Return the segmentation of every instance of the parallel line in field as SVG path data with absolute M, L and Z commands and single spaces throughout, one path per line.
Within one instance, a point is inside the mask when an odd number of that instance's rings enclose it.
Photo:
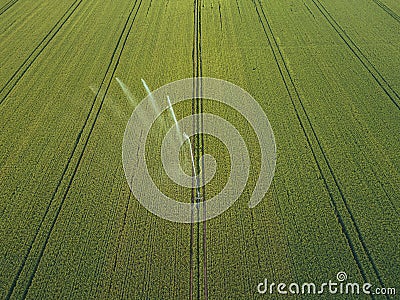
M 237 9 L 241 19 L 242 20 L 241 12 L 238 0 L 236 0 L 236 3 Z
M 360 232 L 342 191 L 324 150 L 323 149 L 318 137 L 302 102 L 300 95 L 292 78 L 279 46 L 274 35 L 270 24 L 263 9 L 261 2 L 258 0 L 259 6 L 266 23 L 267 27 L 263 24 L 260 12 L 255 1 L 253 0 L 259 19 L 270 46 L 278 68 L 288 94 L 294 109 L 295 113 L 312 154 L 315 162 L 330 198 L 330 201 L 334 209 L 334 213 L 341 227 L 355 261 L 365 282 L 368 282 L 366 275 L 354 246 L 352 239 L 335 200 L 327 178 L 324 173 L 316 151 L 312 145 L 311 138 L 315 140 L 322 155 L 323 161 L 326 165 L 345 206 L 354 226 L 358 232 L 359 237 L 362 236 Z M 302 111 L 306 118 L 305 122 L 303 121 L 296 103 L 296 99 L 299 104 Z M 306 123 L 312 132 L 311 137 L 307 134 Z M 361 241 L 362 244 L 366 245 Z
M 391 9 L 389 7 L 379 0 L 373 0 L 374 4 L 375 3 L 387 13 L 398 22 L 400 22 L 400 16 L 397 14 Z
M 52 199 L 48 205 L 42 218 L 31 242 L 20 266 L 17 271 L 17 273 L 13 280 L 11 287 L 10 287 L 6 296 L 6 300 L 10 299 L 15 288 L 18 280 L 22 272 L 30 253 L 31 253 L 35 240 L 36 240 L 40 230 L 50 208 L 52 202 L 55 195 L 56 191 L 52 194 Z M 68 13 L 75 3 L 79 2 L 78 4 L 71 12 L 58 29 L 56 33 L 60 30 L 62 26 L 66 21 L 72 14 L 80 4 L 83 0 L 78 0 L 74 2 L 56 24 L 34 50 L 38 49 L 42 42 L 44 41 L 63 19 Z M 29 67 L 37 57 L 43 50 L 54 36 L 54 34 L 40 51 L 39 53 L 35 58 L 28 66 L 19 77 L 18 80 L 22 77 Z M 18 73 L 18 72 L 24 65 L 29 59 L 33 52 L 27 59 L 16 72 L 13 76 Z M 62 178 L 65 174 L 70 160 L 69 160 L 63 171 Z M 11 91 L 11 90 L 4 96 L 4 98 L 0 100 L 0 105 Z M 4 89 L 4 87 L 0 92 L 0 95 Z
M 296 97 L 306 118 L 306 121 L 311 130 L 313 136 L 323 157 L 323 160 L 328 168 L 331 178 L 334 182 L 336 188 L 342 200 L 345 210 L 350 218 L 351 224 L 356 232 L 358 239 L 367 258 L 374 271 L 375 275 L 382 287 L 385 287 L 383 281 L 376 265 L 362 235 L 361 231 L 350 208 L 350 207 L 337 178 L 316 133 L 311 121 L 303 104 L 300 96 L 295 85 L 283 56 L 277 43 L 272 30 L 264 12 L 260 0 L 258 0 L 265 19 L 267 23 L 276 46 L 279 52 L 287 74 L 290 80 L 291 85 L 296 93 Z M 362 268 L 361 263 L 355 250 L 353 245 L 354 245 L 348 232 L 345 224 L 338 208 L 336 201 L 335 201 L 328 183 L 323 173 L 317 157 L 315 154 L 315 160 L 322 176 L 324 180 L 324 183 L 329 192 L 332 203 L 335 209 L 338 220 L 342 227 L 342 229 L 345 234 L 354 258 L 359 268 L 361 267 L 360 271 L 366 281 L 366 275 Z M 304 125 L 302 127 L 308 141 L 309 141 Z M 314 156 L 314 150 L 310 142 L 309 144 Z M 301 118 L 299 114 L 297 118 Z
M 195 177 L 193 192 L 194 197 L 192 199 L 192 214 L 194 219 L 194 209 L 196 208 L 197 212 L 196 216 L 197 220 L 192 219 L 191 230 L 191 263 L 191 287 L 190 300 L 194 299 L 195 295 L 195 272 L 197 270 L 196 283 L 198 299 L 200 298 L 199 277 L 199 227 L 197 222 L 199 217 L 198 212 L 198 181 Z M 199 106 L 197 97 L 198 93 L 198 61 L 199 57 L 198 52 L 198 37 L 199 39 L 198 30 L 198 0 L 194 0 L 194 25 L 193 48 L 192 56 L 193 62 L 193 88 L 192 95 L 193 93 L 192 114 L 198 114 L 198 110 Z M 194 170 L 194 176 L 197 176 L 196 172 L 198 167 L 198 136 L 194 136 L 193 143 L 194 144 L 193 148 L 196 166 L 196 170 Z M 198 117 L 196 116 L 193 120 L 193 134 L 198 130 Z M 194 262 L 196 257 L 196 268 Z
M 51 234 L 63 205 L 70 189 L 78 169 L 90 137 L 100 113 L 102 107 L 116 70 L 125 45 L 142 2 L 142 0 L 140 1 L 135 14 L 133 15 L 136 5 L 139 0 L 136 0 L 125 23 L 116 45 L 99 89 L 93 101 L 92 105 L 84 123 L 75 141 L 73 149 L 66 165 L 65 166 L 56 188 L 48 205 L 28 250 L 9 290 L 6 299 L 10 299 L 16 286 L 17 282 L 24 267 L 35 242 L 43 225 L 53 203 L 65 179 L 67 172 L 70 168 L 72 159 L 77 151 L 78 146 L 82 140 L 83 142 L 83 149 L 79 155 L 78 160 L 73 170 L 71 177 L 64 192 L 60 203 L 57 208 L 56 212 L 51 224 L 45 240 L 41 248 L 30 277 L 22 298 L 25 299 L 43 255 Z M 94 113 L 94 119 L 90 127 L 89 132 L 86 138 L 83 138 L 82 136 L 89 122 L 90 116 Z M 101 98 L 99 96 L 101 87 L 106 85 L 106 87 L 104 94 Z M 94 112 L 94 107 L 98 99 L 100 99 L 100 105 L 96 112 Z M 108 76 L 109 77 L 107 85 L 106 82 Z M 131 23 L 128 29 L 128 26 L 131 19 Z M 117 55 L 118 49 L 120 48 L 119 52 Z
M 202 298 L 201 297 L 201 249 L 204 257 L 205 246 L 204 241 L 206 227 L 205 226 L 205 221 L 197 223 L 197 247 L 198 281 L 198 299 Z M 202 41 L 201 32 L 202 34 L 201 23 L 201 0 L 197 0 L 197 32 L 197 71 L 196 69 L 198 79 L 202 77 L 202 57 L 201 53 Z M 203 126 L 203 119 L 202 112 L 203 114 L 202 85 L 202 81 L 201 79 L 197 81 L 197 108 L 197 112 L 201 115 L 197 120 L 197 127 L 201 133 Z M 197 155 L 196 160 L 198 173 L 204 165 L 203 155 L 204 153 L 204 141 L 203 134 L 199 134 L 197 137 L 197 148 L 196 146 Z M 205 211 L 205 190 L 202 186 L 199 200 L 197 198 L 197 217 L 200 221 L 200 204 L 203 200 L 203 218 Z M 205 285 L 204 285 L 206 278 L 206 273 L 205 265 L 206 261 L 203 256 L 203 288 L 204 295 L 206 294 Z M 199 178 L 199 182 L 203 181 L 204 169 L 203 168 L 202 178 Z M 203 226 L 203 230 L 201 233 L 201 224 Z M 203 234 L 203 239 L 201 239 L 201 234 Z
M 76 10 L 79 7 L 83 0 L 75 0 L 63 15 L 50 30 L 39 43 L 24 61 L 0 90 L 0 104 L 2 104 L 31 66 L 36 60 L 53 39 L 61 29 Z
M 189 240 L 190 245 L 189 250 L 190 248 L 189 259 L 190 268 L 189 281 L 189 300 L 193 300 L 194 286 L 194 267 L 193 263 L 194 251 L 194 214 L 195 188 L 195 184 L 193 178 L 192 180 L 191 202 L 191 214 L 190 235 L 190 242 Z M 195 175 L 195 173 L 192 169 L 192 179 Z M 193 110 L 193 104 L 192 106 L 192 112 Z M 193 152 L 192 155 L 194 155 Z
M 364 54 L 363 54 L 361 50 L 344 31 L 342 28 L 326 9 L 320 2 L 319 0 L 312 0 L 318 9 L 331 26 L 359 60 L 365 68 L 373 77 L 376 81 L 389 97 L 399 110 L 400 107 L 393 97 L 397 96 L 398 100 L 399 98 L 398 94 L 391 87 L 380 73 L 372 64 Z M 338 187 L 345 206 L 348 213 L 352 221 L 354 227 L 356 231 L 364 251 L 371 265 L 378 280 L 382 287 L 385 287 L 382 278 L 378 269 L 367 246 L 359 228 L 348 204 L 345 198 L 341 189 L 338 184 L 337 180 L 333 173 L 335 183 Z M 388 91 L 385 87 L 384 84 L 386 84 L 389 89 Z M 394 96 L 391 95 L 389 91 L 393 91 Z M 368 66 L 368 63 L 372 67 L 372 71 Z M 379 81 L 383 79 L 383 82 Z M 363 58 L 366 60 L 365 62 Z
M 149 5 L 146 12 L 146 17 L 147 17 L 149 12 L 152 5 L 152 0 L 150 0 Z
M 221 4 L 219 1 L 218 5 L 219 15 L 220 27 L 221 31 L 223 26 L 222 17 L 221 8 Z
M 197 299 L 201 299 L 201 268 L 203 269 L 203 290 L 204 298 L 208 300 L 208 288 L 207 265 L 206 233 L 207 229 L 206 221 L 200 222 L 200 209 L 201 201 L 203 201 L 202 206 L 203 210 L 202 215 L 203 219 L 206 215 L 206 194 L 205 187 L 200 188 L 200 181 L 205 181 L 204 172 L 204 138 L 202 134 L 197 134 L 193 141 L 193 148 L 195 159 L 196 169 L 191 173 L 195 176 L 194 171 L 202 169 L 203 170 L 202 177 L 192 181 L 192 199 L 191 197 L 192 211 L 190 233 L 190 299 L 193 299 L 195 295 L 194 282 L 195 277 L 194 272 L 196 269 L 197 293 Z M 193 133 L 201 131 L 204 127 L 204 122 L 201 114 L 203 113 L 202 88 L 202 80 L 200 79 L 202 75 L 202 57 L 201 53 L 202 49 L 201 26 L 201 0 L 194 0 L 194 7 L 193 11 L 194 15 L 194 21 L 193 48 L 192 52 L 193 70 L 193 88 L 192 113 L 197 115 L 193 120 L 192 127 Z M 203 264 L 201 265 L 201 250 L 203 255 Z M 195 206 L 197 212 L 195 221 L 194 210 Z M 194 256 L 196 253 L 196 267 L 194 261 Z M 201 240 L 201 233 L 203 237 Z
M 206 201 L 207 199 L 206 188 L 205 181 L 206 183 L 205 172 L 205 146 L 204 135 L 203 133 L 200 135 L 201 139 L 201 159 L 202 181 L 202 191 L 203 211 L 203 223 L 202 221 L 203 229 L 203 246 L 203 283 L 204 299 L 207 300 L 208 298 L 208 285 L 207 250 L 207 223 L 206 219 L 207 213 Z M 201 10 L 201 0 L 199 2 L 199 48 L 199 77 L 203 77 L 202 49 L 202 33 Z M 203 116 L 204 110 L 203 94 L 202 81 L 200 81 L 200 85 L 199 89 L 200 95 L 200 108 L 201 118 L 200 131 L 204 133 L 204 120 Z
M 194 286 L 194 266 L 193 262 L 194 258 L 194 223 L 193 225 L 194 219 L 194 203 L 195 193 L 194 188 L 195 184 L 196 183 L 192 182 L 192 187 L 193 185 L 191 196 L 191 214 L 190 235 L 190 239 L 189 243 L 190 243 L 189 248 L 190 254 L 189 252 L 189 257 L 190 263 L 189 261 L 190 266 L 189 283 L 189 300 L 193 300 Z M 195 174 L 193 171 L 192 173 L 193 177 Z
M 195 239 L 194 208 L 195 208 L 197 193 L 197 183 L 195 178 L 196 174 L 196 170 L 192 169 L 192 182 L 191 205 L 191 213 L 190 236 L 190 279 L 189 296 L 190 300 L 193 300 L 194 294 L 194 271 Z M 193 88 L 192 93 L 193 97 L 192 102 L 192 115 L 197 114 L 196 95 L 197 94 L 196 87 L 197 69 L 198 49 L 197 51 L 198 43 L 198 32 L 198 25 L 197 0 L 194 0 L 193 7 L 193 46 L 192 51 L 193 73 Z M 196 157 L 196 138 L 194 138 L 192 144 L 192 156 Z M 192 133 L 195 134 L 197 126 L 195 118 L 193 118 L 192 123 Z
M 189 290 L 190 300 L 193 300 L 194 284 L 194 266 L 193 262 L 194 258 L 194 213 L 195 199 L 196 195 L 195 188 L 196 185 L 194 177 L 195 175 L 195 171 L 192 167 L 192 178 L 191 201 L 191 212 L 190 235 L 190 245 L 189 262 L 190 266 L 189 285 Z M 195 112 L 195 101 L 196 100 L 192 99 L 192 116 Z M 193 119 L 192 126 L 192 132 L 195 132 L 195 123 Z M 192 145 L 191 149 L 194 149 L 193 144 L 195 143 L 191 141 L 190 142 Z M 191 155 L 193 156 L 196 154 L 192 151 Z M 193 90 L 193 94 L 194 96 L 194 92 Z
M 10 0 L 9 2 L 4 5 L 4 6 L 0 8 L 0 15 L 1 15 L 7 11 L 9 9 L 20 0 Z
M 200 36 L 199 29 L 200 19 L 199 21 L 200 13 L 199 4 L 200 0 L 195 0 L 196 6 L 197 20 L 196 27 L 197 25 L 196 36 L 196 74 L 195 86 L 196 106 L 196 113 L 199 114 L 200 112 L 200 105 L 201 99 L 199 98 L 200 92 L 201 80 L 199 79 L 200 75 L 200 69 L 199 65 L 200 61 L 199 48 Z M 200 200 L 198 195 L 199 185 L 199 181 L 197 178 L 196 187 L 196 214 L 197 212 L 196 221 L 196 234 L 197 250 L 196 254 L 197 272 L 197 299 L 200 300 L 201 296 L 200 292 L 201 288 L 200 279 L 200 225 L 199 221 L 200 219 L 200 208 L 199 204 Z M 199 172 L 200 162 L 200 151 L 201 147 L 200 136 L 198 133 L 195 138 L 196 138 L 195 149 L 196 157 L 195 155 L 196 167 L 196 171 Z M 196 116 L 196 133 L 200 127 L 200 120 L 199 116 Z
M 307 10 L 312 16 L 315 20 L 315 15 L 314 14 L 311 10 L 309 6 L 305 3 L 304 4 Z
M 374 79 L 390 99 L 396 107 L 400 110 L 400 97 L 398 93 L 393 89 L 384 77 L 374 65 L 370 61 L 357 45 L 350 37 L 319 0 L 311 0 L 321 13 L 322 15 L 330 25 L 344 42 L 351 51 L 361 63 L 368 72 Z
M 81 162 L 90 138 L 101 111 L 110 86 L 113 79 L 125 46 L 139 10 L 142 2 L 142 0 L 136 0 L 133 5 L 114 50 L 106 72 L 104 76 L 97 95 L 99 95 L 101 88 L 107 80 L 108 74 L 110 74 L 103 96 L 101 98 L 99 107 L 96 112 L 87 136 L 84 141 L 84 145 L 67 186 L 57 210 L 44 244 L 43 245 L 38 258 L 33 272 L 31 276 L 23 298 L 25 298 L 32 282 L 44 252 L 61 210 L 71 187 L 76 174 Z M 88 120 L 93 111 L 93 108 L 98 97 L 96 96 L 87 119 Z M 80 138 L 86 125 L 85 123 L 79 136 Z M 138 1 L 140 1 L 136 10 L 134 15 L 136 5 Z M 120 44 L 121 46 L 118 54 L 117 54 Z M 69 161 L 72 160 L 73 153 Z M 114 61 L 115 61 L 113 68 L 112 66 Z M 56 193 L 59 188 L 57 186 Z M 110 73 L 109 70 L 113 70 Z M 74 150 L 75 152 L 76 146 Z

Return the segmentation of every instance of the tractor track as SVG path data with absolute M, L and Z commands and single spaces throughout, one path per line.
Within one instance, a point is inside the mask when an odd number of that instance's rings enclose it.
M 240 16 L 241 21 L 242 19 L 242 17 L 240 8 L 238 0 L 236 0 L 236 5 L 238 12 Z
M 143 0 L 136 0 L 131 10 L 116 44 L 106 71 L 99 89 L 96 94 L 89 112 L 85 121 L 75 141 L 73 149 L 56 187 L 49 203 L 27 251 L 10 288 L 6 297 L 7 300 L 11 298 L 21 274 L 32 251 L 34 244 L 37 240 L 42 228 L 44 225 L 52 205 L 56 206 L 55 215 L 51 221 L 50 226 L 45 239 L 41 246 L 40 250 L 35 262 L 21 299 L 25 299 L 32 283 L 41 260 L 60 212 L 71 187 L 75 176 L 80 165 L 90 137 L 92 133 L 101 110 L 109 88 L 117 68 L 126 43 Z M 67 179 L 68 183 L 62 194 L 61 200 L 57 207 L 55 203 L 56 195 L 60 192 L 62 183 Z M 73 167 L 71 163 L 75 155 L 78 155 L 77 162 Z M 73 169 L 70 179 L 68 180 L 66 175 L 71 168 Z M 83 143 L 81 152 L 77 154 L 78 145 Z M 83 137 L 84 132 L 88 125 L 89 126 L 87 137 Z M 105 86 L 104 94 L 100 98 L 100 89 Z M 100 102 L 97 111 L 94 109 L 96 102 Z M 91 114 L 94 115 L 92 123 L 89 124 Z
M 150 0 L 150 2 L 146 12 L 146 18 L 148 16 L 150 9 L 152 5 L 152 0 Z
M 207 199 L 206 194 L 206 188 L 205 181 L 206 183 L 205 172 L 205 160 L 204 162 L 205 154 L 205 147 L 204 134 L 202 133 L 200 136 L 200 149 L 201 161 L 202 179 L 202 188 L 201 199 L 203 202 L 203 220 L 205 220 L 201 223 L 203 226 L 202 231 L 203 238 L 202 242 L 203 260 L 203 283 L 204 299 L 207 300 L 208 298 L 208 285 L 207 262 L 207 226 L 206 215 L 207 217 L 206 202 Z M 199 60 L 199 77 L 203 77 L 202 50 L 202 33 L 201 10 L 200 12 L 201 4 L 201 0 L 199 2 Z M 204 109 L 203 94 L 202 83 L 200 80 L 200 85 L 199 89 L 200 95 L 200 112 L 201 116 L 200 123 L 200 130 L 204 133 L 204 121 L 203 117 Z
M 15 4 L 20 0 L 10 0 L 10 1 L 6 3 L 3 7 L 0 8 L 0 16 L 13 6 Z
M 368 72 L 378 84 L 393 103 L 400 111 L 400 95 L 394 90 L 383 76 L 364 54 L 354 41 L 350 37 L 329 12 L 319 0 L 311 0 L 326 20 L 339 36 L 360 62 Z
M 400 16 L 397 14 L 395 12 L 382 2 L 378 0 L 373 0 L 374 4 L 375 3 L 387 13 L 394 19 L 398 22 L 400 22 Z
M 83 0 L 75 0 L 63 15 L 56 23 L 51 29 L 44 37 L 20 66 L 1 89 L 0 92 L 0 105 L 5 101 L 7 97 L 12 91 L 23 77 L 32 65 L 50 43 L 74 13 L 81 4 Z
M 221 8 L 221 4 L 219 1 L 218 5 L 219 15 L 220 29 L 222 30 L 223 25 L 222 18 Z
M 189 289 L 189 299 L 193 300 L 194 288 L 194 224 L 194 213 L 196 193 L 196 180 L 193 178 L 196 174 L 194 169 L 192 167 L 192 179 L 191 202 L 191 212 L 190 235 L 190 249 L 189 258 L 190 262 Z M 197 75 L 196 71 L 197 69 L 197 25 L 197 2 L 198 1 L 194 0 L 193 6 L 193 35 L 192 58 L 192 70 L 193 74 L 192 77 L 195 78 Z M 191 113 L 192 115 L 196 114 L 196 101 L 195 94 L 196 96 L 195 80 L 194 78 L 193 81 L 192 97 L 193 95 Z M 192 121 L 192 133 L 196 133 L 196 123 L 194 119 Z M 191 150 L 195 149 L 194 142 L 195 141 L 191 140 L 192 145 Z M 196 153 L 191 153 L 192 157 L 194 157 Z
M 351 221 L 351 227 L 355 230 L 359 241 L 366 256 L 373 269 L 376 276 L 382 287 L 384 287 L 382 279 L 362 236 L 360 229 L 350 209 L 349 205 L 336 176 L 334 172 L 308 115 L 285 60 L 273 32 L 260 0 L 252 0 L 257 12 L 259 20 L 269 43 L 278 68 L 288 94 L 294 109 L 295 113 L 311 151 L 317 167 L 322 178 L 326 189 L 330 197 L 330 202 L 334 210 L 334 213 L 339 223 L 346 238 L 347 243 L 360 272 L 365 282 L 368 282 L 367 276 L 356 250 L 346 222 L 340 212 L 340 207 L 333 194 L 333 191 L 327 179 L 334 183 L 334 188 L 339 194 L 346 212 Z M 313 146 L 312 139 L 317 146 L 317 149 Z M 327 168 L 327 174 L 322 170 Z M 322 164 L 320 161 L 319 157 L 322 156 Z M 304 115 L 303 119 L 300 114 Z M 317 152 L 321 152 L 318 156 Z
M 194 300 L 197 290 L 198 300 L 200 297 L 199 258 L 199 229 L 198 222 L 199 218 L 198 205 L 198 181 L 195 177 L 198 169 L 198 147 L 199 143 L 198 135 L 193 138 L 192 145 L 193 152 L 192 154 L 195 158 L 196 170 L 192 170 L 193 177 L 192 182 L 192 194 L 191 203 L 192 207 L 191 211 L 190 238 L 190 300 Z M 198 86 L 199 87 L 198 81 L 199 73 L 199 0 L 194 0 L 193 5 L 193 26 L 194 30 L 193 35 L 193 48 L 192 52 L 193 70 L 193 88 L 192 93 L 193 97 L 192 102 L 192 115 L 197 115 L 199 112 Z M 197 132 L 199 121 L 197 116 L 193 120 L 192 127 L 193 133 Z M 195 209 L 197 210 L 197 214 L 195 216 Z
M 202 177 L 192 181 L 192 195 L 191 200 L 192 210 L 190 229 L 190 299 L 194 300 L 196 293 L 199 300 L 203 294 L 204 299 L 208 299 L 207 255 L 206 237 L 207 227 L 206 221 L 200 222 L 200 205 L 202 205 L 202 218 L 205 219 L 206 213 L 206 191 L 204 185 L 201 189 L 199 186 L 200 181 L 205 182 L 204 165 L 204 138 L 203 134 L 197 134 L 193 140 L 193 154 L 195 158 L 196 170 L 203 170 Z M 193 68 L 193 88 L 192 93 L 193 97 L 192 104 L 192 115 L 197 114 L 193 120 L 192 127 L 193 133 L 202 131 L 204 127 L 204 121 L 202 115 L 203 111 L 202 86 L 202 57 L 201 53 L 202 49 L 201 26 L 201 0 L 194 0 L 193 5 L 194 21 L 193 50 L 192 54 Z M 201 265 L 201 252 L 203 255 L 203 262 Z M 197 215 L 193 214 L 196 206 Z M 193 169 L 192 175 L 196 175 Z M 201 282 L 201 276 L 203 276 L 203 282 Z M 195 291 L 195 279 L 197 282 Z M 203 292 L 201 287 L 203 284 Z M 203 272 L 201 275 L 201 268 Z

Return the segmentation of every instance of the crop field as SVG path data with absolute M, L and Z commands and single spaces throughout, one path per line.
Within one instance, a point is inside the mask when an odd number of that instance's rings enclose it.
M 101 0 L 0 0 L 0 299 L 286 299 L 396 299 L 400 293 L 400 0 L 163 0 Z M 217 115 L 233 125 L 244 140 L 249 152 L 250 167 L 246 185 L 235 203 L 220 215 L 203 222 L 182 223 L 169 221 L 154 214 L 143 206 L 128 184 L 121 153 L 128 121 L 142 99 L 151 99 L 153 91 L 171 82 L 194 77 L 220 78 L 243 88 L 256 100 L 270 122 L 276 145 L 276 164 L 274 177 L 268 191 L 257 206 L 249 208 L 249 200 L 262 174 L 261 155 L 264 145 L 241 112 L 203 96 L 201 88 L 193 91 L 193 98 L 173 105 L 178 121 L 197 112 Z M 160 152 L 167 129 L 174 126 L 170 111 L 166 108 L 152 127 L 145 142 L 147 168 L 158 188 L 169 197 L 195 205 L 196 193 L 201 190 L 201 199 L 206 200 L 216 196 L 228 182 L 233 163 L 230 157 L 231 149 L 217 138 L 204 133 L 191 136 L 181 149 L 181 166 L 189 176 L 204 168 L 204 154 L 212 155 L 217 164 L 213 179 L 200 189 L 193 178 L 191 187 L 178 186 L 164 170 Z M 359 294 L 339 290 L 339 283 L 359 283 Z M 315 283 L 316 292 L 302 293 L 303 283 Z M 331 281 L 338 283 L 336 292 L 320 286 Z M 143 178 L 137 185 L 139 190 L 147 184 Z M 369 294 L 362 290 L 365 283 L 370 283 Z M 234 178 L 234 185 L 239 184 L 241 178 Z M 301 289 L 296 294 L 294 282 Z

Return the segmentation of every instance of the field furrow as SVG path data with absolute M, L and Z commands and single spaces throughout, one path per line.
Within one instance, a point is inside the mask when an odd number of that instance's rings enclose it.
M 353 257 L 355 257 L 356 266 L 361 267 L 361 273 L 366 273 L 368 279 L 374 280 L 373 277 L 379 284 L 379 279 L 382 277 L 379 271 L 377 271 L 377 268 L 371 253 L 370 246 L 371 244 L 367 245 L 364 236 L 365 234 L 360 232 L 362 231 L 365 232 L 367 228 L 364 225 L 364 220 L 360 222 L 363 224 L 360 228 L 359 214 L 355 218 L 353 211 L 349 206 L 348 192 L 347 190 L 345 195 L 342 186 L 342 179 L 348 177 L 349 174 L 343 175 L 342 171 L 339 178 L 336 170 L 338 165 L 332 165 L 331 161 L 330 154 L 324 150 L 326 144 L 321 141 L 318 144 L 317 140 L 320 139 L 326 140 L 325 139 L 326 134 L 330 132 L 327 130 L 325 130 L 325 134 L 320 134 L 318 126 L 313 131 L 310 127 L 315 127 L 313 119 L 316 119 L 315 109 L 310 109 L 309 104 L 308 97 L 309 96 L 305 95 L 304 89 L 301 89 L 297 94 L 300 98 L 305 98 L 307 104 L 306 108 L 300 106 L 300 110 L 303 110 L 301 119 L 305 120 L 307 124 L 305 130 L 313 136 L 314 142 L 311 142 L 310 149 L 316 149 L 320 148 L 319 153 L 315 159 L 317 164 L 319 164 L 319 162 L 323 162 L 324 167 L 322 173 L 329 174 L 329 178 L 328 180 L 329 186 L 325 188 L 329 191 L 331 195 L 331 199 L 334 199 L 334 201 L 339 201 L 338 208 L 334 208 L 333 204 L 334 211 L 337 216 L 337 221 L 342 227 L 346 226 L 349 228 L 347 233 L 344 231 L 347 240 L 348 248 L 353 254 Z M 294 33 L 289 31 L 295 29 L 304 27 L 304 21 L 303 24 L 288 26 L 294 20 L 290 20 L 289 22 L 285 23 L 276 19 L 275 16 L 291 15 L 286 12 L 278 12 L 270 7 L 265 11 L 273 15 L 272 22 L 272 28 L 279 31 L 281 34 L 282 28 L 288 28 L 287 31 L 290 32 L 291 36 L 296 36 L 300 38 L 303 36 Z M 289 47 L 285 44 L 277 37 L 276 38 L 278 48 L 281 44 L 283 49 L 282 58 L 282 66 L 286 65 L 284 62 L 289 59 L 289 63 L 286 63 L 287 67 L 287 73 L 291 74 L 296 72 L 297 69 L 293 70 L 293 65 L 294 55 L 287 56 L 290 49 L 290 53 L 295 51 L 291 49 L 295 50 L 295 46 L 294 46 L 296 42 L 292 41 L 288 43 Z M 391 209 L 393 212 L 393 217 L 392 221 L 396 221 L 395 215 L 397 214 L 393 210 L 398 204 L 394 201 L 395 199 L 389 196 L 388 199 L 387 192 L 384 201 L 386 209 L 390 211 Z M 220 64 L 221 64 L 221 60 L 225 60 L 218 54 L 223 52 L 226 56 L 226 52 L 221 51 L 221 52 L 216 51 L 213 55 L 219 58 L 210 58 L 208 55 L 207 58 L 213 62 L 210 64 L 214 66 Z M 297 77 L 295 73 L 295 77 L 288 81 L 292 83 L 291 85 L 295 87 L 299 85 Z M 310 10 L 307 10 L 307 7 L 304 7 L 304 10 L 310 17 L 314 19 L 314 13 L 310 13 Z M 241 59 L 235 59 L 231 57 L 226 60 L 232 62 L 236 63 Z M 224 67 L 219 67 L 219 70 L 225 70 L 229 70 L 229 63 Z M 255 62 L 252 69 L 253 71 L 257 70 L 259 62 Z M 359 168 L 360 176 L 364 177 L 363 169 L 365 169 L 365 164 L 360 170 Z M 229 77 L 230 71 L 225 71 L 223 77 Z M 382 177 L 381 179 L 376 178 L 379 187 L 379 181 L 384 182 Z M 220 47 L 220 45 L 218 46 L 214 45 L 214 46 L 208 48 L 214 49 Z M 379 205 L 370 204 L 377 209 L 379 209 Z M 250 60 L 251 55 L 246 56 L 246 61 Z M 306 49 L 315 50 L 312 48 L 300 48 L 300 44 L 298 49 Z M 395 186 L 389 183 L 390 190 Z M 240 40 L 242 44 L 245 39 L 244 36 Z M 315 102 L 315 104 L 320 106 L 322 104 L 319 102 Z M 298 19 L 304 20 L 307 17 L 302 17 Z M 307 85 L 303 82 L 301 88 Z M 293 10 L 298 9 L 298 6 L 292 8 Z M 307 73 L 309 74 L 313 74 L 313 70 Z M 217 35 L 216 33 L 212 33 L 213 37 Z M 335 122 L 330 122 L 327 124 L 335 124 Z M 336 116 L 337 117 L 341 116 L 339 112 Z M 392 110 L 392 114 L 396 114 L 396 112 Z M 311 84 L 306 87 L 312 88 Z M 268 73 L 271 72 L 270 68 L 269 66 Z M 359 256 L 363 257 L 361 262 Z M 316 63 L 311 66 L 318 66 Z M 395 169 L 393 169 L 394 173 L 392 174 L 396 174 Z M 235 32 L 238 32 L 237 28 L 235 28 Z M 342 49 L 344 50 L 346 46 L 344 45 Z M 362 125 L 363 126 L 367 125 L 364 122 Z M 303 66 L 307 64 L 304 63 L 300 66 Z M 310 83 L 311 82 L 315 81 L 309 79 Z M 331 192 L 332 188 L 336 191 Z M 373 163 L 368 166 L 374 166 Z M 262 75 L 266 76 L 267 72 Z M 236 69 L 236 77 L 238 73 Z M 393 228 L 397 227 L 393 224 Z M 346 215 L 343 218 L 342 214 Z M 256 19 L 253 16 L 252 19 Z M 319 44 L 317 44 L 313 47 L 315 47 Z M 253 45 L 252 48 L 256 48 Z M 247 48 L 246 51 L 250 51 Z M 274 59 L 276 61 L 276 55 Z M 294 90 L 294 96 L 296 94 Z M 390 156 L 390 150 L 388 153 Z M 356 163 L 355 165 L 356 169 L 357 167 Z M 363 263 L 364 267 L 361 266 Z M 321 46 L 323 44 L 320 42 Z M 319 82 L 320 86 L 322 84 Z M 252 41 L 255 43 L 255 40 Z M 229 46 L 232 47 L 232 44 Z M 271 44 L 268 45 L 271 47 Z M 337 95 L 335 92 L 335 96 Z M 356 245 L 352 244 L 356 243 Z

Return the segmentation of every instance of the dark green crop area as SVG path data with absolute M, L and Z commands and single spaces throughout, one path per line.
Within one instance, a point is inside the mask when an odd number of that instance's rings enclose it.
M 351 299 L 396 299 L 400 291 L 400 3 L 396 0 L 135 0 L 131 1 L 91 0 L 0 0 L 0 299 Z M 153 90 L 174 81 L 195 76 L 220 78 L 240 86 L 257 100 L 267 115 L 274 133 L 277 149 L 276 171 L 271 187 L 261 203 L 251 210 L 248 203 L 260 172 L 260 147 L 253 131 L 241 114 L 212 101 L 200 100 L 204 112 L 216 114 L 233 124 L 244 137 L 250 153 L 250 176 L 243 194 L 227 211 L 206 223 L 180 224 L 164 220 L 145 209 L 133 195 L 125 178 L 121 155 L 124 130 L 134 108 L 115 79 L 119 78 L 130 88 L 137 102 L 147 96 L 141 78 Z M 301 295 L 258 294 L 257 289 L 259 282 L 292 283 L 336 281 L 337 272 L 347 272 L 347 282 L 371 283 L 374 288 L 396 288 L 397 295 L 332 295 L 326 291 L 321 295 Z M 201 151 L 213 155 L 218 164 L 215 176 L 206 188 L 206 197 L 216 195 L 226 184 L 230 167 L 229 150 L 213 136 L 203 136 Z M 183 202 L 190 201 L 191 189 L 177 186 L 163 171 L 158 151 L 148 153 L 149 170 L 163 192 Z M 193 113 L 191 100 L 175 106 L 178 120 Z M 153 128 L 148 148 L 159 149 L 163 132 Z M 190 174 L 190 161 L 183 163 L 186 173 Z

